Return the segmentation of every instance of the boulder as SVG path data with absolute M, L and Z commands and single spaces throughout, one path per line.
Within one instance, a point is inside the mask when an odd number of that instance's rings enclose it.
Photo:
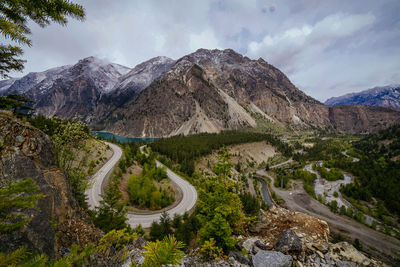
M 256 241 L 260 241 L 258 240 L 260 239 L 252 237 L 254 238 L 249 238 L 245 240 L 240 242 L 238 245 L 239 249 L 244 249 L 249 252 L 251 253 L 253 250 L 254 245 Z
M 349 261 L 337 261 L 336 263 L 335 261 L 335 266 L 338 267 L 357 267 L 357 264 L 353 262 Z
M 318 243 L 313 243 L 312 246 L 313 247 L 322 252 L 325 253 L 329 250 L 328 249 L 325 245 Z
M 331 259 L 335 261 L 346 261 L 353 262 L 358 264 L 367 266 L 371 264 L 371 260 L 364 255 L 356 249 L 350 244 L 346 242 L 341 242 L 334 244 L 329 247 L 329 250 L 326 255 L 327 256 Z
M 147 241 L 143 238 L 142 237 L 138 237 L 134 242 L 133 246 L 134 245 L 137 248 L 142 249 L 147 245 Z
M 290 255 L 286 255 L 280 252 L 274 251 L 268 251 L 260 250 L 257 254 L 252 256 L 252 262 L 254 267 L 290 267 L 292 263 L 292 258 Z
M 262 250 L 266 250 L 267 248 L 267 246 L 260 240 L 258 240 L 253 244 Z
M 290 229 L 287 229 L 280 235 L 274 247 L 277 250 L 284 253 L 293 252 L 301 252 L 302 250 L 302 242 L 300 238 Z
M 239 252 L 235 251 L 231 251 L 228 256 L 228 257 L 232 257 L 233 258 L 237 261 L 241 263 L 246 265 L 250 265 L 251 263 L 251 261 L 247 257 L 243 255 Z

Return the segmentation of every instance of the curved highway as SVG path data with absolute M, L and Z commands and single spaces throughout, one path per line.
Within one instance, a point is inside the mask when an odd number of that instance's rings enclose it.
M 183 214 L 188 211 L 189 211 L 195 206 L 197 199 L 197 190 L 188 182 L 156 160 L 157 167 L 166 167 L 167 176 L 182 190 L 182 199 L 178 205 L 167 211 L 171 218 L 176 214 Z M 85 192 L 88 197 L 89 208 L 93 209 L 98 206 L 102 198 L 101 193 L 101 185 L 106 176 L 112 169 L 121 157 L 122 155 L 122 150 L 116 145 L 106 142 L 113 150 L 114 154 L 112 157 L 93 177 L 93 186 Z M 131 227 L 135 227 L 140 224 L 146 228 L 150 227 L 153 221 L 159 221 L 162 213 L 146 214 L 137 214 L 130 211 L 127 215 L 127 220 Z M 142 147 L 140 152 L 144 153 Z
M 101 192 L 102 194 L 102 183 L 105 178 L 112 170 L 122 155 L 122 151 L 120 147 L 114 144 L 107 142 L 103 142 L 106 144 L 113 150 L 113 155 L 110 160 L 103 165 L 92 177 L 92 186 L 85 191 L 85 194 L 88 198 L 88 204 L 90 209 L 94 209 L 99 206 L 102 199 Z

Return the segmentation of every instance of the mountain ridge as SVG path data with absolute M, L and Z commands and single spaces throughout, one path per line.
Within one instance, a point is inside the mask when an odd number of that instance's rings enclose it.
M 358 92 L 346 94 L 338 97 L 332 97 L 325 101 L 325 104 L 333 106 L 336 105 L 345 105 L 354 104 L 372 106 L 385 106 L 392 107 L 400 109 L 400 84 L 392 84 L 394 85 L 380 86 Z
M 91 57 L 83 59 L 74 65 L 68 66 L 43 80 L 23 78 L 13 81 L 0 83 L 0 94 L 6 94 L 14 84 L 23 79 L 33 82 L 22 93 L 36 101 L 35 107 L 38 113 L 48 116 L 70 117 L 79 116 L 94 129 L 103 130 L 130 137 L 160 137 L 181 134 L 189 134 L 258 127 L 262 121 L 293 129 L 328 128 L 335 128 L 340 131 L 351 133 L 365 133 L 378 130 L 395 123 L 400 123 L 400 112 L 391 110 L 352 106 L 348 107 L 329 107 L 307 95 L 293 85 L 286 75 L 263 59 L 254 60 L 240 54 L 231 49 L 219 50 L 200 49 L 176 60 L 165 57 L 156 57 L 130 68 Z

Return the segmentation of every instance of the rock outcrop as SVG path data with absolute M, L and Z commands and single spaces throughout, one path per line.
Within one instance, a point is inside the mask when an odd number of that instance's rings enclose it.
M 262 250 L 252 257 L 252 262 L 254 267 L 290 267 L 292 264 L 292 258 L 290 255 L 286 255 L 280 252 L 274 251 L 266 251 Z
M 1 236 L 0 250 L 5 252 L 12 251 L 23 245 L 27 246 L 41 253 L 45 253 L 51 256 L 55 255 L 58 249 L 62 247 L 70 247 L 72 243 L 83 245 L 97 241 L 101 235 L 100 231 L 87 222 L 80 212 L 77 204 L 72 195 L 69 183 L 63 172 L 54 166 L 54 158 L 53 147 L 49 137 L 37 129 L 23 123 L 19 121 L 12 116 L 5 113 L 0 113 L 0 187 L 10 183 L 29 178 L 34 179 L 39 188 L 39 192 L 46 196 L 38 201 L 37 209 L 27 209 L 23 211 L 31 218 L 30 223 L 20 232 Z
M 254 267 L 256 262 L 260 266 L 273 266 L 271 262 L 270 265 L 262 265 L 267 259 L 266 255 L 280 255 L 276 258 L 283 259 L 281 255 L 288 256 L 289 254 L 293 266 L 307 266 L 311 267 L 318 266 L 388 266 L 381 262 L 367 257 L 347 242 L 341 242 L 333 245 L 328 239 L 329 235 L 329 228 L 326 222 L 314 217 L 298 212 L 291 212 L 283 208 L 277 207 L 269 210 L 260 212 L 258 218 L 258 222 L 249 229 L 250 236 L 242 240 L 239 244 L 238 250 L 245 250 L 249 252 L 249 260 L 251 257 Z M 280 263 L 274 266 L 285 266 L 284 263 Z M 262 261 L 260 255 L 263 255 L 264 261 Z
M 289 253 L 290 252 L 294 253 L 298 253 L 302 251 L 302 244 L 301 240 L 291 229 L 287 229 L 279 236 L 278 240 L 274 246 L 275 250 L 285 253 Z

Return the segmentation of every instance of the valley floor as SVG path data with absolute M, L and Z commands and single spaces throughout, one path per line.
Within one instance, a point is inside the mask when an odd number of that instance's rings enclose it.
M 283 190 L 275 187 L 272 180 L 271 185 L 274 192 L 285 201 L 285 205 L 289 210 L 302 212 L 321 219 L 327 221 L 333 233 L 349 236 L 352 240 L 359 239 L 363 245 L 363 250 L 380 259 L 387 261 L 389 257 L 396 258 L 400 258 L 400 240 L 394 238 L 372 229 L 344 216 L 341 216 L 330 211 L 330 209 L 316 200 L 312 198 L 304 191 L 302 181 L 295 181 L 292 185 L 292 190 Z M 274 178 L 264 171 L 258 171 L 257 174 L 266 176 L 270 179 Z

